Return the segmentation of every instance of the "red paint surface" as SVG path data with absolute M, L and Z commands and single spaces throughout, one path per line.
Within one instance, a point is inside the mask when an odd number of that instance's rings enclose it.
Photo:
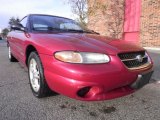
M 12 38 L 8 37 L 9 42 L 13 55 L 21 62 L 25 65 L 26 57 L 26 48 L 30 45 L 34 46 L 38 52 L 44 68 L 45 77 L 50 88 L 55 91 L 64 95 L 68 96 L 72 98 L 83 100 L 102 100 L 111 99 L 127 95 L 135 91 L 128 86 L 137 79 L 137 75 L 142 72 L 150 70 L 150 68 L 137 70 L 135 71 L 131 71 L 125 67 L 125 66 L 117 56 L 118 53 L 125 52 L 130 52 L 144 50 L 143 48 L 133 45 L 132 45 L 127 42 L 120 40 L 115 40 L 104 37 L 103 36 L 87 34 L 65 33 L 59 33 L 54 34 L 44 33 L 30 33 L 29 36 L 31 37 L 27 37 L 25 33 L 21 32 L 17 33 L 13 31 L 8 35 L 13 37 Z M 57 51 L 62 51 L 65 50 L 82 51 L 103 53 L 109 55 L 111 60 L 108 64 L 96 64 L 92 65 L 76 64 L 71 64 L 58 61 L 54 57 L 54 53 Z M 91 86 L 92 88 L 88 94 L 83 98 L 78 97 L 77 93 L 81 88 Z
M 125 3 L 126 8 L 125 9 L 125 14 L 124 29 L 124 40 L 129 41 L 134 43 L 139 44 L 139 37 L 140 27 L 140 23 L 141 7 L 141 0 L 126 0 Z

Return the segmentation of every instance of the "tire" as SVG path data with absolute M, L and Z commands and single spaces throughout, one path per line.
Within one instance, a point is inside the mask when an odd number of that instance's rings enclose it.
M 48 86 L 45 79 L 44 74 L 43 67 L 40 59 L 37 53 L 38 52 L 31 52 L 30 56 L 29 54 L 28 63 L 28 68 L 29 82 L 33 95 L 37 97 L 38 98 L 40 98 L 48 96 L 51 92 L 51 91 Z
M 17 59 L 13 56 L 9 45 L 8 47 L 8 57 L 10 62 L 17 62 Z

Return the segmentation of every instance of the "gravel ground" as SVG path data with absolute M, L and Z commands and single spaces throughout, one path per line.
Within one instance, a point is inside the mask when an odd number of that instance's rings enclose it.
M 7 56 L 7 49 L 5 44 L 0 40 L 0 120 L 160 120 L 160 84 L 155 82 L 147 85 L 143 88 L 135 93 L 131 95 L 116 99 L 112 100 L 96 102 L 84 102 L 68 98 L 62 95 L 53 96 L 41 99 L 36 99 L 32 94 L 28 82 L 28 76 L 26 71 L 21 67 L 19 63 L 9 63 Z M 160 67 L 158 63 L 160 63 L 160 52 L 151 51 L 151 55 L 155 62 L 155 72 L 153 76 L 153 81 L 158 81 L 160 77 Z

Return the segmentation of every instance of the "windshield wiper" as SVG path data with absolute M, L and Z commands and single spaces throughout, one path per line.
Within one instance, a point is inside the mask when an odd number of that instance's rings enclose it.
M 84 31 L 82 30 L 68 29 L 62 29 L 65 31 L 73 32 L 77 32 L 84 33 Z
M 43 31 L 55 31 L 53 30 L 57 31 L 61 31 L 61 29 L 52 27 L 35 27 L 34 30 Z
M 85 31 L 84 29 L 84 32 L 93 34 L 97 34 L 99 35 L 101 34 L 92 30 L 87 30 Z
M 71 31 L 75 32 L 86 33 L 96 34 L 100 34 L 94 31 L 86 30 L 80 30 L 70 29 L 66 29 L 66 31 L 70 31 L 73 32 Z
M 69 32 L 73 32 L 84 33 L 97 34 L 99 35 L 100 34 L 92 30 L 83 30 L 69 29 L 63 29 L 52 27 L 35 27 L 34 30 L 41 31 L 61 31 L 66 32 L 64 31 Z

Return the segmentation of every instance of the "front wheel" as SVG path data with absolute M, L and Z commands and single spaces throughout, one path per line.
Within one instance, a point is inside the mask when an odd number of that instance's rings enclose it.
M 39 98 L 41 98 L 47 96 L 49 92 L 50 93 L 51 92 L 45 80 L 45 77 L 44 76 L 42 64 L 38 55 L 37 52 L 31 52 L 31 53 L 28 59 L 28 67 L 29 81 L 31 89 L 34 95 L 35 96 Z

